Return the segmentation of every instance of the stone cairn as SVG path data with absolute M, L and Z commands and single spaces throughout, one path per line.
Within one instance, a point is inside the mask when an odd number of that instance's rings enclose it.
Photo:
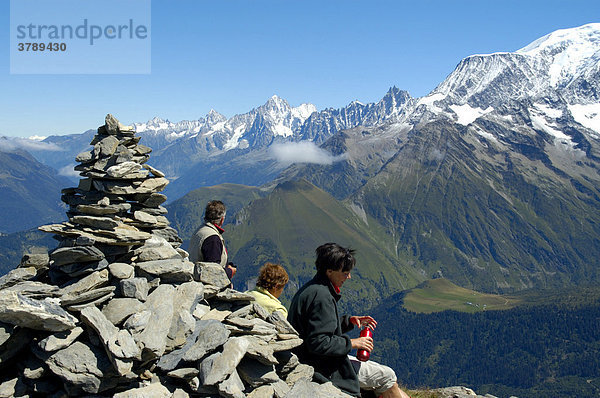
M 138 143 L 133 127 L 122 125 L 110 114 L 92 141 L 93 150 L 78 155 L 76 169 L 82 177 L 77 188 L 64 188 L 62 199 L 69 207 L 67 222 L 39 227 L 42 231 L 53 233 L 59 246 L 47 254 L 26 254 L 17 268 L 0 279 L 0 397 L 19 396 L 52 396 L 178 397 L 197 396 L 222 397 L 348 397 L 329 383 L 320 385 L 312 382 L 313 368 L 300 362 L 291 350 L 302 342 L 297 333 L 279 312 L 269 314 L 247 294 L 232 289 L 224 270 L 215 263 L 191 263 L 186 252 L 179 247 L 182 241 L 165 216 L 167 210 L 160 205 L 168 198 L 159 192 L 169 183 L 163 173 L 146 164 L 151 149 Z

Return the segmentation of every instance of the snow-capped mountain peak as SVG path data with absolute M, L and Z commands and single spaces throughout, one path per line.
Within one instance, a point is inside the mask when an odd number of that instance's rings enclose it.
M 451 74 L 428 96 L 438 102 L 443 99 L 446 105 L 462 105 L 469 103 L 473 108 L 487 109 L 488 106 L 497 107 L 509 101 L 530 98 L 562 96 L 569 99 L 569 103 L 589 104 L 598 102 L 600 90 L 600 67 L 600 24 L 594 23 L 571 29 L 564 29 L 551 33 L 512 53 L 496 53 L 484 55 L 473 55 L 462 60 Z
M 291 111 L 293 116 L 299 119 L 306 120 L 312 113 L 317 112 L 317 109 L 315 105 L 308 103 L 304 103 L 296 107 L 292 108 Z
M 206 120 L 208 125 L 213 125 L 220 122 L 224 122 L 228 119 L 226 117 L 213 109 L 212 109 L 207 113 L 206 118 Z
M 575 28 L 563 29 L 557 30 L 538 39 L 517 51 L 518 53 L 534 55 L 542 51 L 551 51 L 558 48 L 561 49 L 567 44 L 570 46 L 595 48 L 596 51 L 600 45 L 600 23 L 591 23 Z
M 577 76 L 582 68 L 585 68 L 592 60 L 597 66 L 600 61 L 600 23 L 594 23 L 575 28 L 558 30 L 547 35 L 533 42 L 527 46 L 517 51 L 516 53 L 530 56 L 546 58 L 551 64 L 549 68 L 550 85 L 555 87 L 569 84 L 570 80 Z

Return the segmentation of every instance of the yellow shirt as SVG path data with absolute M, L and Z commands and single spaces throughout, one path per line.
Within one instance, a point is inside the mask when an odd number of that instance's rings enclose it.
M 287 309 L 283 306 L 279 300 L 265 289 L 257 286 L 254 290 L 246 292 L 255 297 L 256 302 L 266 309 L 270 314 L 274 311 L 280 311 L 287 318 L 288 313 Z

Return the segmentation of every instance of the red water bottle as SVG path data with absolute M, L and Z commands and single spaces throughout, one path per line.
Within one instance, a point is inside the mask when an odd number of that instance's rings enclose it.
M 364 362 L 369 360 L 370 356 L 370 352 L 364 349 L 361 349 L 357 351 L 357 359 Z M 366 327 L 362 329 L 360 333 L 360 337 L 373 337 L 373 332 L 371 328 L 370 327 Z

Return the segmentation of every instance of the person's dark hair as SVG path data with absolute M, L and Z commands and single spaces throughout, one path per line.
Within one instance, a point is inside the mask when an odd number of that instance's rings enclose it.
M 213 200 L 209 202 L 206 207 L 204 218 L 205 222 L 212 223 L 216 223 L 220 221 L 222 217 L 224 217 L 226 213 L 225 205 L 221 201 L 217 200 Z
M 260 269 L 256 285 L 267 290 L 270 290 L 281 286 L 285 286 L 289 280 L 289 276 L 285 270 L 281 265 L 277 264 L 269 263 L 265 263 Z
M 330 269 L 335 271 L 350 272 L 355 265 L 354 250 L 349 248 L 345 248 L 335 243 L 327 243 L 320 246 L 316 249 L 316 253 L 317 257 L 315 263 L 318 273 L 323 274 Z

